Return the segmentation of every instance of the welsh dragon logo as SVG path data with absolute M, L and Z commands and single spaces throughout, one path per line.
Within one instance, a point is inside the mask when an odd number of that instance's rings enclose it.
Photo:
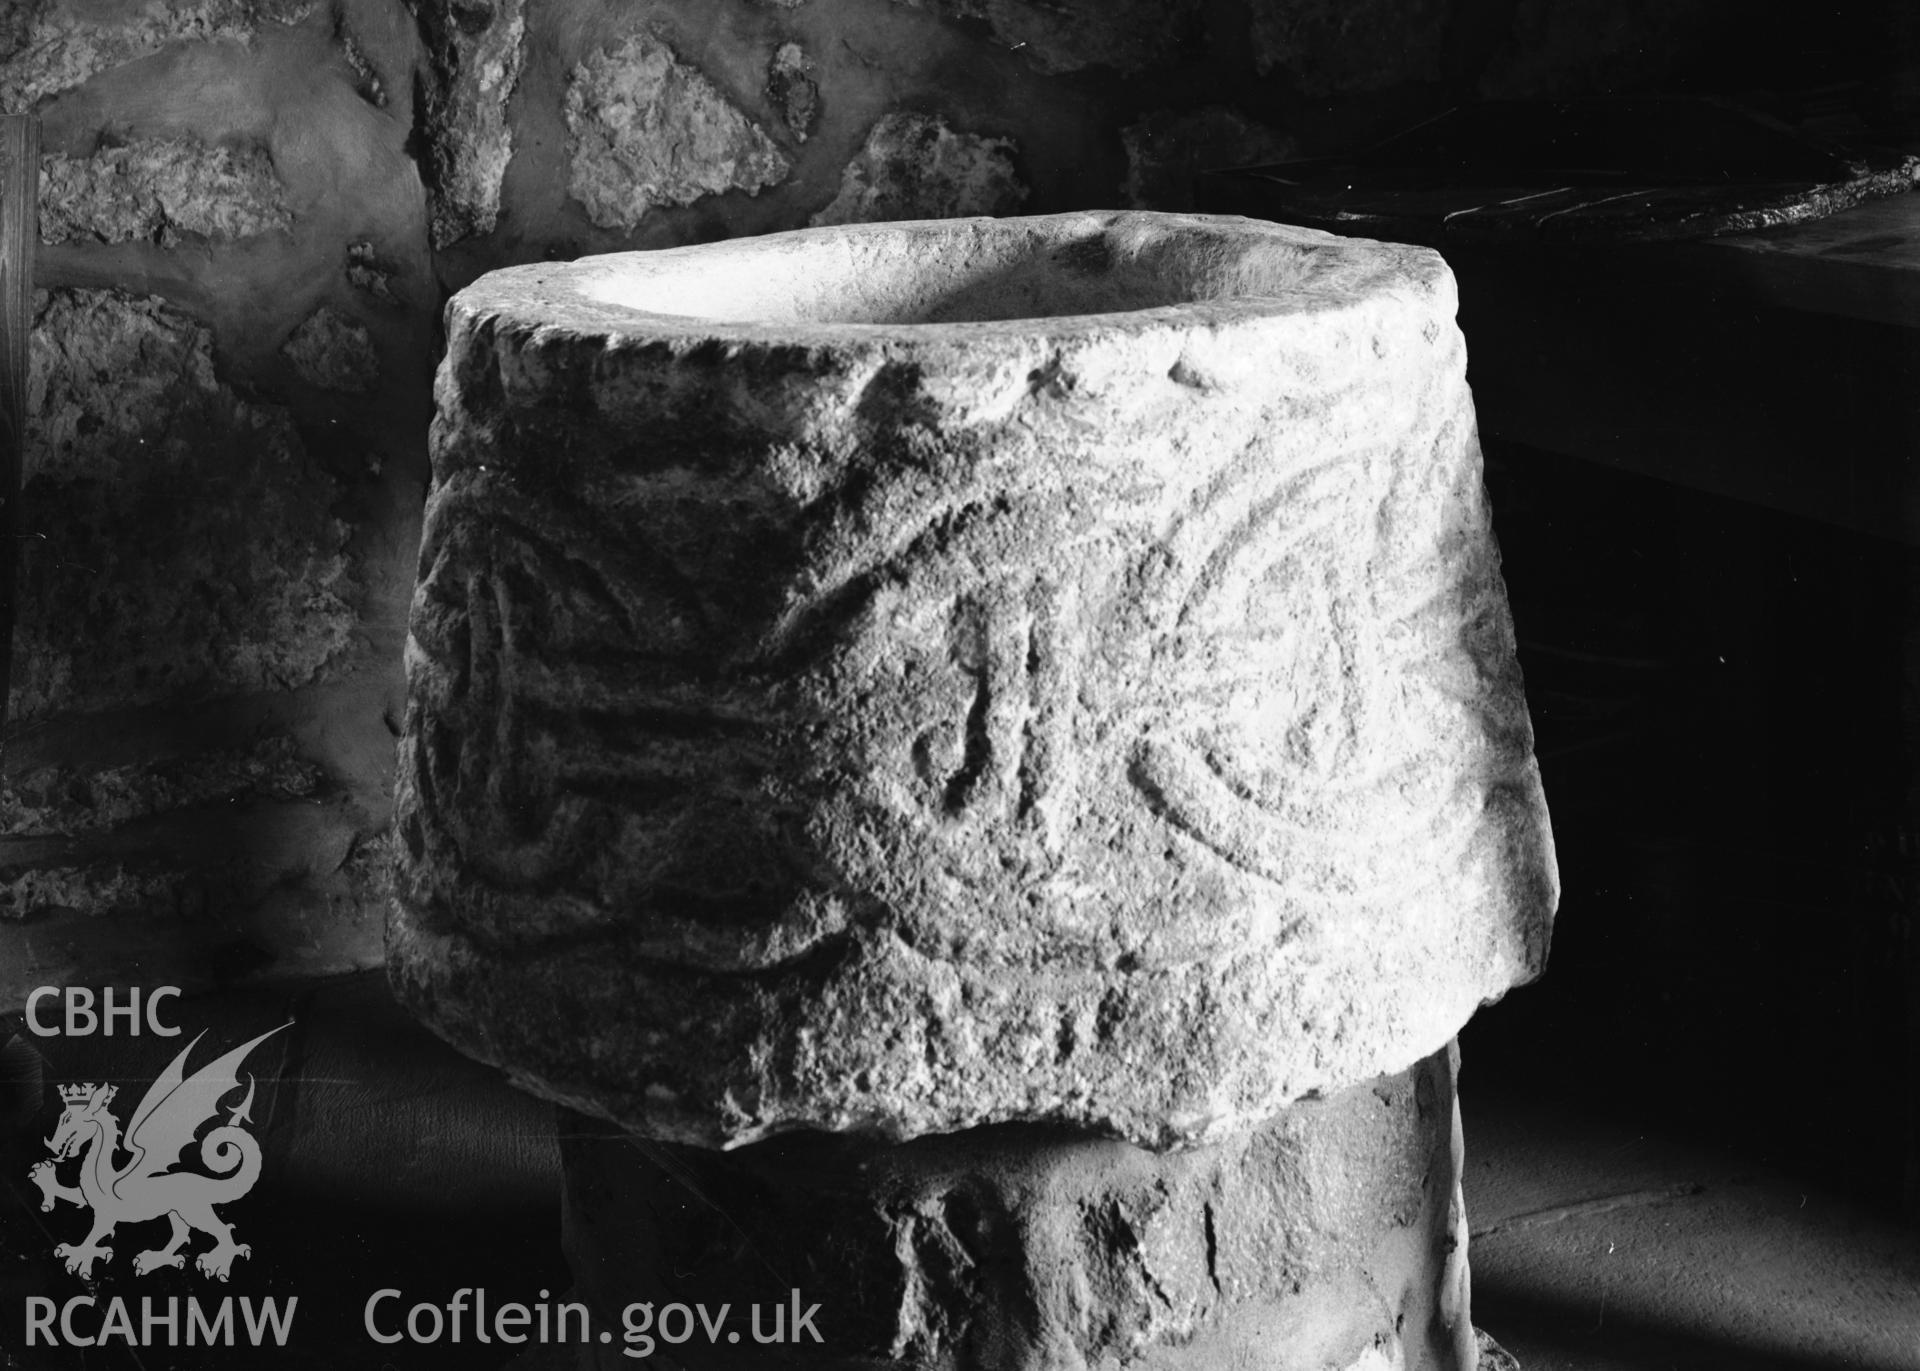
M 186 1077 L 184 1064 L 204 1033 L 193 1038 L 146 1092 L 121 1135 L 119 1122 L 108 1108 L 117 1093 L 114 1085 L 71 1085 L 60 1087 L 65 1108 L 48 1146 L 54 1156 L 31 1167 L 29 1178 L 40 1188 L 45 1212 L 62 1199 L 93 1210 L 93 1227 L 82 1244 L 61 1243 L 55 1250 L 71 1274 L 90 1280 L 94 1263 L 112 1261 L 113 1248 L 102 1245 L 120 1223 L 142 1223 L 164 1216 L 171 1222 L 171 1238 L 164 1247 L 141 1252 L 132 1259 L 136 1276 L 164 1267 L 183 1268 L 182 1249 L 196 1230 L 213 1238 L 214 1246 L 196 1256 L 195 1266 L 205 1275 L 226 1281 L 235 1258 L 251 1254 L 250 1246 L 234 1242 L 232 1229 L 214 1210 L 245 1195 L 254 1185 L 262 1168 L 259 1144 L 240 1124 L 250 1123 L 255 1081 L 249 1075 L 246 1096 L 201 1142 L 200 1160 L 213 1175 L 174 1169 L 204 1123 L 218 1116 L 221 1100 L 238 1087 L 239 1064 L 278 1027 L 249 1041 Z M 60 1184 L 56 1171 L 60 1164 L 81 1153 L 77 1187 Z M 123 1166 L 115 1160 L 122 1151 L 131 1155 Z

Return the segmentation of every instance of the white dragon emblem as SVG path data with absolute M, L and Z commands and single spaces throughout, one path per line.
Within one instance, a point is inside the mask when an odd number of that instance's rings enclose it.
M 116 1093 L 114 1085 L 71 1085 L 60 1087 L 65 1109 L 47 1145 L 54 1155 L 30 1168 L 29 1177 L 43 1193 L 43 1212 L 62 1199 L 93 1210 L 93 1225 L 84 1242 L 55 1247 L 69 1273 L 90 1280 L 94 1263 L 111 1261 L 114 1249 L 102 1245 L 118 1225 L 168 1217 L 173 1228 L 166 1247 L 141 1252 L 132 1260 L 136 1276 L 164 1267 L 182 1268 L 185 1260 L 180 1251 L 195 1230 L 211 1236 L 216 1244 L 196 1257 L 195 1266 L 206 1275 L 225 1281 L 235 1258 L 251 1254 L 249 1245 L 234 1243 L 232 1228 L 213 1209 L 244 1196 L 255 1185 L 262 1164 L 259 1144 L 240 1124 L 249 1123 L 255 1083 L 249 1075 L 246 1099 L 231 1109 L 227 1123 L 212 1129 L 201 1142 L 200 1160 L 214 1175 L 172 1170 L 203 1124 L 218 1114 L 220 1101 L 238 1086 L 237 1070 L 245 1057 L 277 1027 L 226 1054 L 187 1077 L 183 1067 L 203 1033 L 185 1047 L 147 1091 L 129 1121 L 123 1142 L 118 1121 L 108 1108 Z M 82 1150 L 77 1187 L 60 1184 L 55 1169 Z M 121 1150 L 131 1155 L 124 1165 L 115 1164 Z

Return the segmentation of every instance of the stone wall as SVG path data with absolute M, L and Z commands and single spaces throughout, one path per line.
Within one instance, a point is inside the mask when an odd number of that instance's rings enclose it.
M 410 112 L 381 96 L 408 86 L 419 49 L 412 22 L 397 7 L 290 0 L 172 0 L 108 4 L 35 0 L 0 20 L 0 106 L 39 113 L 44 153 L 20 561 L 21 597 L 0 804 L 0 1008 L 39 983 L 135 981 L 193 986 L 251 976 L 325 973 L 378 962 L 382 943 L 380 883 L 400 654 L 421 494 L 436 292 L 426 245 L 426 200 L 408 147 Z
M 696 242 L 817 223 L 1120 206 L 1190 207 L 1194 168 L 1316 150 L 1389 128 L 1465 94 L 1574 90 L 1657 81 L 1646 39 L 1681 57 L 1711 41 L 1722 0 L 1616 7 L 1596 26 L 1544 3 L 1473 0 L 1066 0 L 21 0 L 0 11 L 0 110 L 38 112 L 45 151 L 19 624 L 0 804 L 0 1010 L 38 983 L 132 979 L 185 985 L 371 966 L 381 958 L 382 881 L 406 607 L 414 573 L 439 309 L 450 291 L 506 263 Z

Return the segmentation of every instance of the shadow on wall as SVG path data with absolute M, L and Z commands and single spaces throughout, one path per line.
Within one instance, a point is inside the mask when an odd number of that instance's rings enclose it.
M 1601 6 L 1597 0 L 1067 0 L 661 0 L 22 0 L 0 12 L 0 110 L 37 112 L 45 149 L 22 557 L 23 603 L 0 813 L 0 1009 L 42 982 L 214 983 L 338 972 L 380 961 L 384 857 L 407 604 L 414 574 L 438 311 L 450 290 L 505 264 L 850 221 L 1111 207 L 1189 208 L 1194 168 L 1273 158 L 1371 135 L 1471 94 L 1536 94 L 1661 83 L 1726 56 L 1730 0 Z

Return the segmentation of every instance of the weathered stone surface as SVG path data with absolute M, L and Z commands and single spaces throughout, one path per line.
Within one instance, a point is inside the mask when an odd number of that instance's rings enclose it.
M 184 235 L 212 241 L 225 241 L 288 228 L 293 224 L 280 181 L 265 148 L 210 146 L 193 138 L 143 139 L 81 157 L 54 155 L 43 158 L 39 218 L 42 241 L 152 242 L 167 247 L 179 246 Z
M 1125 190 L 1129 204 L 1135 208 L 1176 211 L 1194 209 L 1196 172 L 1281 159 L 1292 154 L 1292 140 L 1224 106 L 1212 106 L 1201 110 L 1179 113 L 1156 111 L 1120 132 L 1129 167 Z
M 819 107 L 819 90 L 811 75 L 815 67 L 798 43 L 788 42 L 777 48 L 769 62 L 767 74 L 767 96 L 796 140 L 804 142 L 818 117 Z
M 1129 74 L 1176 60 L 1199 36 L 1204 7 L 1200 0 L 896 0 L 917 9 L 928 9 L 950 19 L 984 21 L 999 44 L 1019 51 L 1041 72 L 1062 73 L 1101 65 Z
M 73 911 L 98 916 L 142 911 L 170 913 L 179 905 L 181 894 L 194 877 L 177 870 L 131 868 L 118 863 L 97 863 L 85 866 L 60 866 L 19 869 L 0 869 L 0 918 L 24 921 L 43 919 L 56 912 Z
M 1477 1358 L 1479 1371 L 1522 1371 L 1521 1363 L 1484 1330 L 1476 1329 Z
M 587 209 L 590 219 L 600 227 L 632 230 L 651 207 L 687 205 L 710 195 L 737 189 L 752 194 L 785 178 L 791 165 L 777 146 L 697 70 L 678 61 L 665 43 L 639 32 L 608 49 L 594 53 L 574 69 L 566 94 L 565 115 L 571 141 L 569 193 Z
M 299 754 L 291 738 L 282 735 L 268 738 L 245 750 L 212 750 L 167 758 L 155 764 L 127 764 L 84 773 L 64 765 L 44 766 L 10 776 L 0 791 L 0 832 L 10 837 L 55 835 L 72 836 L 106 831 L 136 819 L 192 806 L 255 799 L 285 800 L 314 795 L 323 780 L 319 767 Z
M 1445 1050 L 1407 1070 L 1291 1109 L 1217 1146 L 1169 1155 L 1031 1126 L 1003 1125 L 894 1145 L 818 1134 L 784 1137 L 727 1153 L 633 1141 L 577 1115 L 561 1128 L 566 1254 L 598 1326 L 620 1329 L 629 1304 L 652 1304 L 651 1342 L 603 1346 L 594 1367 L 631 1366 L 632 1352 L 669 1351 L 689 1367 L 762 1365 L 732 1346 L 706 1351 L 701 1338 L 671 1349 L 659 1338 L 661 1312 L 673 1303 L 740 1309 L 816 1304 L 817 1347 L 801 1334 L 806 1366 L 1023 1370 L 1069 1366 L 1155 1368 L 1256 1367 L 1264 1371 L 1465 1371 L 1473 1366 L 1459 1136 L 1449 1055 Z
M 365 392 L 372 388 L 378 377 L 378 357 L 367 328 L 322 305 L 297 326 L 281 349 L 300 377 L 316 387 L 337 392 Z
M 809 221 L 816 227 L 892 220 L 1012 214 L 1028 194 L 1013 164 L 1013 140 L 951 131 L 943 120 L 916 113 L 896 112 L 885 116 L 871 129 L 861 152 L 843 169 L 841 185 L 834 199 Z
M 525 0 L 409 0 L 426 48 L 428 71 L 422 85 L 420 117 L 432 244 L 441 249 L 466 237 L 490 232 L 497 224 L 503 178 L 513 151 L 512 127 L 507 117 L 508 104 L 524 64 Z
M 143 3 L 102 5 L 80 0 L 10 0 L 0 21 L 0 112 L 25 112 L 50 96 L 81 83 L 97 73 L 146 56 L 172 42 L 217 39 L 249 41 L 261 23 L 295 24 L 311 13 L 316 0 L 147 0 Z
M 362 867 L 366 840 L 386 824 L 401 634 L 425 459 L 420 386 L 396 378 L 379 405 L 333 405 L 296 383 L 274 350 L 323 293 L 344 316 L 369 318 L 382 345 L 435 341 L 432 273 L 410 127 L 419 47 L 404 7 L 393 0 L 0 0 L 0 107 L 38 109 L 45 152 L 43 231 L 54 240 L 34 272 L 43 288 L 116 283 L 134 294 L 59 290 L 35 304 L 34 400 L 19 556 L 24 579 L 0 814 L 0 1011 L 39 984 L 210 984 L 241 975 L 293 977 L 379 963 L 385 901 Z M 351 241 L 377 243 L 408 310 L 379 310 L 339 282 Z M 356 52 L 394 97 L 384 116 L 354 96 Z M 277 756 L 289 734 L 303 751 Z
M 188 990 L 254 977 L 283 979 L 328 975 L 378 964 L 381 942 L 382 870 L 372 859 L 378 843 L 357 843 L 355 819 L 338 804 L 303 798 L 296 801 L 239 803 L 167 815 L 116 831 L 61 843 L 8 836 L 0 846 L 0 947 L 0 1005 L 17 1010 L 33 987 L 48 984 L 96 984 L 124 977 L 129 983 L 181 985 Z M 73 855 L 69 861 L 46 861 L 47 855 L 65 849 Z
M 286 411 L 240 397 L 216 377 L 208 330 L 153 298 L 96 290 L 56 290 L 40 298 L 31 343 L 20 593 L 11 711 L 15 718 L 191 698 L 197 695 L 295 686 L 314 679 L 347 642 L 354 620 L 347 603 L 346 526 L 332 516 L 335 483 L 308 461 Z
M 1014 1118 L 1075 1123 L 1155 1147 L 1220 1140 L 1304 1096 L 1402 1068 L 1446 1042 L 1478 1004 L 1539 971 L 1558 888 L 1487 507 L 1450 275 L 1436 253 L 1233 219 L 1121 214 L 814 231 L 491 273 L 452 301 L 413 631 L 396 818 L 405 849 L 389 940 L 397 989 L 441 1033 L 541 1092 L 663 1138 L 734 1145 L 796 1126 L 914 1136 Z
M 1256 65 L 1263 75 L 1277 69 L 1284 71 L 1305 95 L 1320 96 L 1368 91 L 1440 78 L 1446 26 L 1452 10 L 1446 0 L 1252 0 L 1252 33 Z

